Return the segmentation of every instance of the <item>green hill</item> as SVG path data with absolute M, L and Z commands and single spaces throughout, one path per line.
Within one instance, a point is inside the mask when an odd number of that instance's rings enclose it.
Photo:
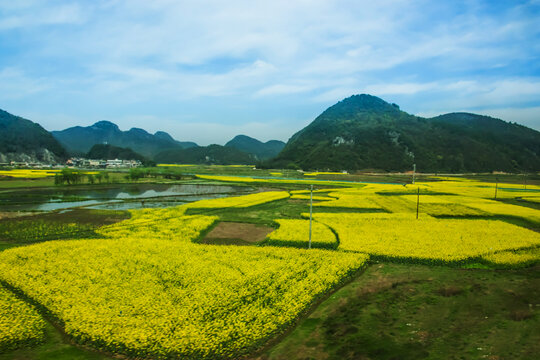
M 91 126 L 85 127 L 78 126 L 69 128 L 61 131 L 52 131 L 53 136 L 64 145 L 67 150 L 74 153 L 87 153 L 94 144 L 109 144 L 120 147 L 129 148 L 147 157 L 151 157 L 159 152 L 167 149 L 176 148 L 180 149 L 185 147 L 198 146 L 194 143 L 188 142 L 184 143 L 176 141 L 168 134 L 164 132 L 158 132 L 153 135 L 142 129 L 138 128 L 133 128 L 127 131 L 121 131 L 116 124 L 108 121 L 99 121 Z
M 129 148 L 124 148 L 115 146 L 108 144 L 95 144 L 86 155 L 86 158 L 93 159 L 110 159 L 133 160 L 138 160 L 147 165 L 151 163 L 147 158 L 135 152 Z
M 252 155 L 232 147 L 228 147 L 214 144 L 204 147 L 194 147 L 186 149 L 174 149 L 166 150 L 157 154 L 154 158 L 154 161 L 159 163 L 201 164 L 229 165 L 240 164 L 255 164 L 256 160 L 254 156 Z
M 276 140 L 271 140 L 265 143 L 258 140 L 245 135 L 238 135 L 224 145 L 228 147 L 232 147 L 245 152 L 251 154 L 255 155 L 258 160 L 264 160 L 272 158 L 278 155 L 280 151 L 284 148 L 285 144 L 284 142 Z
M 536 171 L 540 170 L 540 132 L 528 128 L 520 125 L 485 116 L 465 113 L 455 113 L 443 115 L 433 118 L 423 118 L 411 115 L 377 97 L 366 95 L 355 95 L 341 101 L 327 109 L 309 125 L 291 137 L 282 152 L 274 159 L 263 165 L 269 167 L 298 167 L 304 169 L 354 170 L 363 169 L 374 169 L 388 171 L 399 171 L 410 170 L 415 162 L 419 171 L 426 172 Z
M 46 130 L 38 124 L 26 119 L 11 114 L 0 109 L 0 162 L 19 161 L 51 163 L 55 163 L 66 159 L 67 153 L 60 143 Z

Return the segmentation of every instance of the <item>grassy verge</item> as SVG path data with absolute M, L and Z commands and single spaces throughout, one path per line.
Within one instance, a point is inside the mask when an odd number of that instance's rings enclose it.
M 537 335 L 540 331 L 540 302 L 540 267 L 509 271 L 470 270 L 442 267 L 381 263 L 370 266 L 364 274 L 338 291 L 325 301 L 284 340 L 261 356 L 260 359 L 475 359 L 534 359 L 540 351 Z
M 24 348 L 12 351 L 8 351 L 0 354 L 0 360 L 112 360 L 113 358 L 93 351 L 84 349 L 80 347 L 72 345 L 61 332 L 58 331 L 54 326 L 47 322 L 45 328 L 45 335 L 46 339 L 44 343 L 31 348 Z

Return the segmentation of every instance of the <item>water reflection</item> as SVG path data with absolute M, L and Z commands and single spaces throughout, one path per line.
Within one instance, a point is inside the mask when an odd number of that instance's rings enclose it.
M 95 209 L 108 209 L 123 210 L 127 209 L 168 207 L 198 200 L 222 197 L 237 193 L 250 192 L 252 188 L 238 186 L 220 185 L 188 184 L 167 185 L 163 184 L 133 184 L 112 186 L 100 188 L 83 188 L 32 190 L 20 191 L 8 191 L 0 193 L 0 211 L 49 211 L 83 206 Z

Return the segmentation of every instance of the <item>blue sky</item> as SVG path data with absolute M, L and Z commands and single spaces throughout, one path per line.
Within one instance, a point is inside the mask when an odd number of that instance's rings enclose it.
M 454 111 L 467 111 L 494 116 L 540 130 L 540 0 L 522 1 L 339 1 L 303 0 L 244 1 L 110 0 L 77 1 L 0 0 L 0 108 L 35 121 L 51 131 L 77 125 L 88 125 L 104 119 L 117 123 L 121 129 L 140 127 L 152 132 L 163 129 L 179 140 L 192 140 L 200 144 L 223 143 L 240 133 L 264 140 L 277 139 L 286 140 L 334 103 L 353 94 L 368 93 L 399 104 L 402 110 L 421 116 L 431 116 Z

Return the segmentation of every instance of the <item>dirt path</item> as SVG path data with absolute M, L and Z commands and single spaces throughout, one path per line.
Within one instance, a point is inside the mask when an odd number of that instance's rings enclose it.
M 268 234 L 274 230 L 273 228 L 266 226 L 247 223 L 229 222 L 221 222 L 205 236 L 202 242 L 205 243 L 215 243 L 220 240 L 241 240 L 247 243 L 256 243 L 264 240 Z

